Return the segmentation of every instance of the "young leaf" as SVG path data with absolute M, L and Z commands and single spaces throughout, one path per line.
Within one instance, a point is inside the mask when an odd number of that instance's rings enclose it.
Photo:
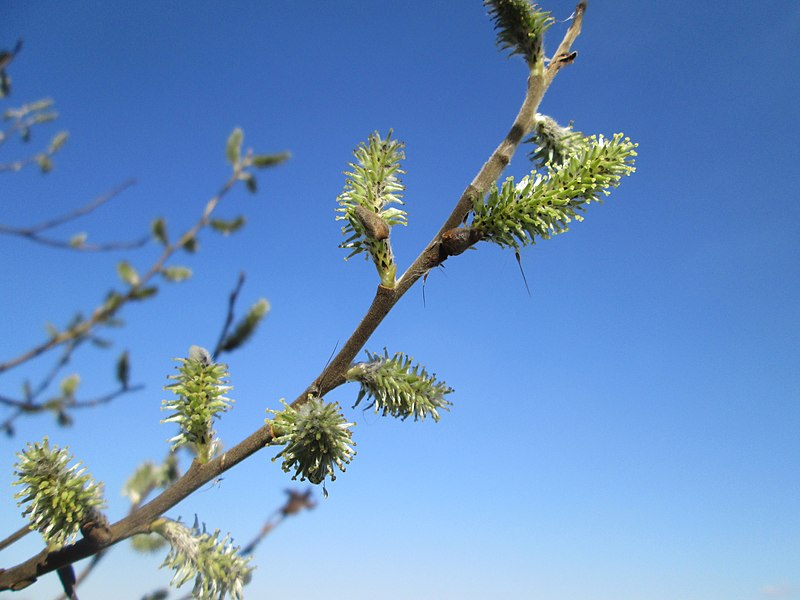
M 52 170 L 53 166 L 51 159 L 45 154 L 40 154 L 42 155 L 38 155 L 36 160 L 42 174 L 48 173 Z
M 189 268 L 181 266 L 170 266 L 165 268 L 161 272 L 162 276 L 168 281 L 173 282 L 179 282 L 188 279 L 192 276 L 192 272 Z
M 288 151 L 275 154 L 267 155 L 253 155 L 250 160 L 252 166 L 258 168 L 266 168 L 280 164 L 288 160 L 292 156 Z
M 60 383 L 60 391 L 63 396 L 68 397 L 72 397 L 75 393 L 80 382 L 80 376 L 76 373 L 64 378 Z
M 228 139 L 226 147 L 226 155 L 228 160 L 232 166 L 236 166 L 239 162 L 241 157 L 241 147 L 243 140 L 243 133 L 242 129 L 237 127 L 233 130 Z
M 138 301 L 146 299 L 151 297 L 157 294 L 158 290 L 157 286 L 152 286 L 143 288 L 136 290 L 136 292 L 132 294 L 131 299 Z
M 130 372 L 129 355 L 127 349 L 121 353 L 116 364 L 116 378 L 124 390 L 127 389 L 129 385 L 129 374 Z
M 164 218 L 158 218 L 152 221 L 151 228 L 151 232 L 154 238 L 160 243 L 166 246 L 168 243 L 166 228 L 166 223 Z
M 64 144 L 68 138 L 68 134 L 65 130 L 55 135 L 51 141 L 49 146 L 48 153 L 52 154 L 58 151 Z
M 199 244 L 196 237 L 191 237 L 185 240 L 183 244 L 183 249 L 191 254 L 195 253 L 199 249 Z
M 269 310 L 270 306 L 267 300 L 262 298 L 255 303 L 250 309 L 247 314 L 242 320 L 238 322 L 231 334 L 227 336 L 221 345 L 221 351 L 229 352 L 243 345 L 252 335 L 261 321 Z
M 256 178 L 251 174 L 253 173 L 245 172 L 240 175 L 240 179 L 244 181 L 247 189 L 251 193 L 255 194 L 257 191 L 257 183 Z
M 126 261 L 122 261 L 117 264 L 117 272 L 121 280 L 131 286 L 135 286 L 139 284 L 139 276 L 135 268 Z
M 70 247 L 75 248 L 79 248 L 83 247 L 85 243 L 88 235 L 84 232 L 76 234 L 70 238 L 69 243 Z
M 212 219 L 209 224 L 212 229 L 224 235 L 228 235 L 237 231 L 243 227 L 246 222 L 245 218 L 243 216 L 239 216 L 232 220 Z

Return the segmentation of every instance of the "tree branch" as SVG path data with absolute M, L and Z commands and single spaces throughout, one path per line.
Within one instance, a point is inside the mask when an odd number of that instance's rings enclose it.
M 194 239 L 200 230 L 208 224 L 210 216 L 220 201 L 238 181 L 241 173 L 241 168 L 235 168 L 232 175 L 217 194 L 208 201 L 200 219 L 173 244 L 167 245 L 161 255 L 144 275 L 142 275 L 137 285 L 133 286 L 125 293 L 120 295 L 120 302 L 110 309 L 105 303 L 95 308 L 91 316 L 67 329 L 52 336 L 47 341 L 43 342 L 14 358 L 0 364 L 0 374 L 35 358 L 60 345 L 87 335 L 97 325 L 107 321 L 112 317 L 128 302 L 136 298 L 137 293 L 146 288 L 149 281 L 159 273 L 168 259 L 176 252 L 185 246 L 187 242 Z
M 307 401 L 308 395 L 321 396 L 345 382 L 346 371 L 357 354 L 394 305 L 422 275 L 445 260 L 439 249 L 442 234 L 462 223 L 470 211 L 473 198 L 483 196 L 491 185 L 499 178 L 525 135 L 532 127 L 537 108 L 560 66 L 553 71 L 532 72 L 529 78 L 525 98 L 509 132 L 462 194 L 451 214 L 431 241 L 398 281 L 395 288 L 390 289 L 379 286 L 367 312 L 355 330 L 339 352 L 309 387 L 294 400 L 292 406 L 296 407 Z M 199 488 L 269 444 L 272 438 L 269 426 L 262 426 L 241 442 L 216 458 L 204 464 L 195 461 L 183 477 L 157 497 L 132 514 L 111 525 L 107 539 L 99 541 L 84 538 L 56 552 L 44 551 L 16 566 L 0 573 L 0 591 L 8 589 L 22 589 L 35 581 L 37 577 L 65 565 L 85 558 L 134 534 L 147 532 L 153 521 Z M 576 10 L 575 19 L 559 48 L 559 52 L 568 51 L 579 32 L 585 3 L 581 2 Z

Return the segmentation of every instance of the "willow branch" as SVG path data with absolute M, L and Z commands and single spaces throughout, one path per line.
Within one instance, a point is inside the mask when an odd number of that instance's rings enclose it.
M 149 240 L 151 236 L 144 236 L 136 240 L 124 242 L 112 242 L 101 244 L 90 244 L 84 243 L 77 245 L 71 242 L 45 236 L 40 234 L 45 231 L 74 220 L 92 212 L 134 184 L 134 180 L 129 180 L 105 194 L 71 212 L 29 227 L 16 227 L 0 224 L 0 234 L 11 235 L 25 238 L 36 243 L 57 248 L 88 252 L 108 251 L 139 248 L 145 245 Z
M 245 281 L 245 276 L 244 272 L 240 272 L 235 286 L 229 295 L 228 307 L 226 316 L 221 333 L 212 353 L 212 359 L 216 359 L 222 351 L 222 347 L 230 329 L 234 319 L 234 313 L 237 300 Z
M 340 351 L 307 389 L 294 400 L 292 406 L 296 407 L 307 401 L 308 394 L 320 396 L 344 383 L 346 371 L 357 354 L 394 305 L 422 275 L 445 260 L 439 250 L 442 234 L 463 222 L 470 210 L 473 198 L 482 196 L 501 175 L 525 135 L 533 125 L 537 108 L 558 69 L 550 77 L 544 69 L 534 70 L 529 77 L 525 98 L 509 132 L 462 194 L 451 214 L 431 241 L 398 281 L 394 289 L 379 286 L 367 312 Z M 56 552 L 44 551 L 22 563 L 0 574 L 0 589 L 21 589 L 33 583 L 37 577 L 70 563 L 87 557 L 132 535 L 148 532 L 151 523 L 192 493 L 269 444 L 273 440 L 268 426 L 262 426 L 241 442 L 220 456 L 204 464 L 195 461 L 185 475 L 158 496 L 135 512 L 110 526 L 108 534 L 101 539 L 83 539 Z M 586 2 L 578 5 L 573 23 L 558 50 L 568 50 L 579 32 Z
M 70 212 L 65 214 L 26 228 L 19 228 L 18 231 L 36 233 L 53 228 L 86 215 L 92 212 L 104 204 L 113 199 L 135 184 L 135 180 L 129 179 L 106 193 L 94 199 L 82 206 Z
M 87 335 L 99 324 L 105 322 L 118 313 L 121 308 L 130 301 L 136 298 L 137 293 L 146 288 L 149 281 L 160 272 L 169 258 L 179 250 L 184 247 L 186 243 L 195 238 L 198 232 L 208 224 L 210 216 L 220 201 L 238 181 L 242 169 L 236 168 L 231 176 L 218 193 L 208 201 L 200 219 L 174 243 L 166 246 L 160 256 L 140 279 L 139 283 L 120 296 L 120 302 L 112 308 L 103 305 L 96 307 L 91 316 L 66 330 L 56 334 L 46 341 L 41 343 L 16 357 L 0 364 L 0 374 L 19 365 L 35 358 L 60 345 Z
M 0 541 L 0 550 L 2 550 L 9 546 L 13 544 L 17 541 L 25 536 L 32 531 L 27 524 L 8 536 L 4 539 Z

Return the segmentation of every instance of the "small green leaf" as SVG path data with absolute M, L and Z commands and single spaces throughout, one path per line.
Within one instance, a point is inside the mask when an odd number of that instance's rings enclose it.
M 106 349 L 112 346 L 113 342 L 110 340 L 96 336 L 93 336 L 89 339 L 92 345 L 97 348 Z
M 243 216 L 239 216 L 232 220 L 212 219 L 209 224 L 212 229 L 224 235 L 228 235 L 237 231 L 243 227 L 246 221 Z
M 74 396 L 76 390 L 80 382 L 80 376 L 77 374 L 72 374 L 65 378 L 60 382 L 60 390 L 62 395 L 68 397 Z
M 116 364 L 116 378 L 123 388 L 123 389 L 127 389 L 129 385 L 129 374 L 130 368 L 128 351 L 126 350 L 119 357 Z
M 65 130 L 57 134 L 51 141 L 49 147 L 49 153 L 52 154 L 58 151 L 64 144 L 68 138 L 68 134 Z
M 222 351 L 230 352 L 244 344 L 252 335 L 269 310 L 270 306 L 268 301 L 262 298 L 257 301 L 249 310 L 245 317 L 237 323 L 232 333 L 226 337 L 221 346 Z
M 36 124 L 36 125 L 45 123 L 53 121 L 57 118 L 58 115 L 55 111 L 50 113 L 41 113 L 37 114 L 32 118 L 31 123 Z
M 257 183 L 255 177 L 251 173 L 245 172 L 238 176 L 240 180 L 244 181 L 247 188 L 249 192 L 253 193 L 257 193 Z
M 143 534 L 135 535 L 130 538 L 131 545 L 134 550 L 142 554 L 157 552 L 167 545 L 167 541 L 158 534 L 152 533 L 150 534 Z M 143 600 L 160 598 L 161 599 L 167 598 L 167 592 L 161 591 L 161 595 L 156 595 L 157 592 L 150 596 L 146 596 Z
M 53 164 L 50 158 L 46 154 L 38 155 L 36 160 L 42 174 L 46 174 L 50 172 L 53 168 Z
M 118 308 L 123 302 L 123 297 L 118 293 L 112 290 L 107 295 L 104 304 L 104 309 L 108 312 L 112 312 Z
M 183 249 L 188 252 L 192 254 L 196 252 L 199 248 L 199 244 L 196 237 L 189 237 L 183 244 Z
M 70 247 L 75 248 L 79 248 L 83 247 L 88 236 L 84 231 L 80 233 L 76 234 L 71 238 L 70 237 L 69 243 Z
M 166 246 L 168 243 L 166 228 L 166 223 L 164 218 L 157 218 L 152 222 L 151 227 L 151 232 L 154 238 L 160 243 Z
M 241 147 L 243 140 L 243 133 L 242 129 L 237 127 L 233 130 L 228 139 L 226 149 L 226 156 L 231 165 L 235 166 L 239 163 L 241 156 Z
M 291 157 L 291 153 L 287 152 L 278 153 L 269 155 L 256 155 L 252 156 L 251 161 L 252 166 L 256 168 L 266 168 L 280 164 L 286 161 Z
M 117 264 L 117 272 L 121 280 L 131 286 L 135 286 L 139 284 L 140 281 L 138 273 L 132 265 L 126 261 L 122 261 Z
M 142 288 L 135 291 L 131 296 L 131 300 L 143 300 L 151 297 L 157 294 L 158 290 L 157 286 L 149 286 L 151 287 Z
M 188 279 L 192 276 L 192 272 L 189 268 L 181 266 L 170 266 L 162 269 L 161 274 L 167 281 L 174 282 L 179 282 Z

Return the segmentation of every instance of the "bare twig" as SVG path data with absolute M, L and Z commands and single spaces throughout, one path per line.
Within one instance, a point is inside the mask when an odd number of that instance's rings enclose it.
M 312 491 L 310 488 L 302 492 L 289 489 L 285 490 L 289 497 L 287 499 L 285 504 L 274 512 L 265 522 L 259 532 L 253 540 L 240 550 L 240 555 L 245 556 L 253 553 L 260 542 L 289 516 L 293 516 L 306 509 L 310 510 L 316 507 L 316 503 L 312 498 Z
M 70 341 L 86 336 L 98 325 L 106 322 L 120 311 L 123 306 L 135 298 L 162 269 L 169 258 L 188 243 L 194 240 L 199 231 L 207 225 L 211 215 L 220 201 L 238 181 L 242 170 L 237 166 L 231 176 L 216 195 L 208 201 L 199 220 L 174 243 L 167 245 L 159 257 L 153 264 L 146 273 L 141 276 L 138 283 L 130 287 L 129 291 L 119 294 L 119 302 L 112 306 L 103 303 L 94 309 L 91 316 L 70 327 L 51 336 L 48 340 L 37 345 L 17 356 L 0 364 L 0 374 L 39 356 L 52 349 Z
M 90 213 L 117 196 L 135 184 L 134 180 L 128 180 L 105 194 L 71 212 L 29 227 L 16 227 L 0 224 L 0 234 L 22 237 L 43 245 L 60 248 L 91 252 L 127 249 L 133 249 L 144 246 L 150 239 L 149 234 L 137 240 L 125 242 L 113 242 L 102 244 L 75 243 L 44 236 L 42 232 L 77 219 Z
M 0 541 L 0 551 L 11 545 L 32 531 L 27 524 L 25 525 L 15 532 L 11 534 L 4 539 Z
M 225 321 L 217 343 L 212 353 L 212 357 L 216 360 L 222 350 L 222 347 L 229 332 L 234 319 L 234 313 L 235 307 L 238 297 L 245 282 L 245 272 L 240 272 L 236 285 L 229 295 L 228 307 Z

